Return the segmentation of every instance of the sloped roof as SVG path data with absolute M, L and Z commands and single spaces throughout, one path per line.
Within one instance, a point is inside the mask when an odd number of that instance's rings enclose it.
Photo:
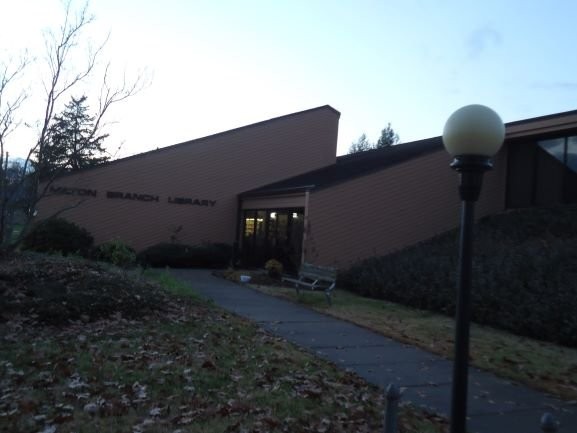
M 510 122 L 506 123 L 506 127 L 519 125 L 527 123 L 532 123 L 537 121 L 541 121 L 560 118 L 573 116 L 577 115 L 577 110 L 571 110 L 567 111 L 551 114 L 545 115 Z
M 303 190 L 324 188 L 392 166 L 441 149 L 443 145 L 441 136 L 433 138 L 372 150 L 337 157 L 336 163 L 332 165 L 248 191 L 241 194 L 240 197 L 298 192 Z
M 438 150 L 443 149 L 442 136 L 431 138 L 353 154 L 338 157 L 335 164 L 239 194 L 242 197 L 276 194 L 291 193 L 313 189 L 321 189 L 384 169 Z M 577 110 L 564 112 L 506 123 L 508 142 L 513 129 L 521 138 L 532 135 L 543 134 L 542 128 L 535 129 L 534 127 L 548 121 L 556 121 L 561 122 L 557 128 L 566 129 L 571 124 L 575 130 L 575 116 L 577 116 Z

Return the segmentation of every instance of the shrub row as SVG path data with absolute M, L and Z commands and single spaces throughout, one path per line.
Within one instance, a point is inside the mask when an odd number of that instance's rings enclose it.
M 472 290 L 473 320 L 478 323 L 497 327 L 517 334 L 570 346 L 577 348 L 577 206 L 568 206 L 559 208 L 516 211 L 483 219 L 476 226 Z M 430 240 L 392 254 L 363 261 L 342 272 L 338 279 L 341 285 L 366 296 L 397 302 L 413 307 L 454 315 L 456 296 L 456 278 L 458 262 L 458 231 L 455 230 Z
M 42 221 L 35 225 L 22 242 L 22 249 L 32 251 L 68 255 L 73 254 L 99 261 L 108 262 L 120 267 L 131 267 L 137 264 L 154 267 L 200 267 L 215 268 L 226 267 L 230 262 L 232 255 L 232 247 L 225 244 L 205 244 L 197 246 L 192 246 L 174 243 L 163 243 L 152 246 L 136 254 L 134 250 L 120 240 L 109 241 L 94 247 L 93 238 L 87 230 L 73 223 L 61 218 L 53 218 Z
M 126 268 L 136 266 L 136 255 L 134 250 L 119 240 L 113 240 L 94 246 L 94 240 L 91 234 L 85 229 L 76 224 L 61 218 L 54 218 L 41 221 L 35 225 L 22 241 L 21 247 L 25 250 L 48 253 L 56 253 L 67 256 L 72 254 L 95 260 L 111 263 L 117 266 Z
M 175 268 L 197 267 L 210 268 L 220 268 L 228 266 L 231 260 L 232 254 L 232 247 L 226 244 L 213 243 L 194 246 L 172 243 L 160 243 L 147 248 L 138 254 L 138 262 L 145 265 L 153 267 L 163 267 L 167 266 Z

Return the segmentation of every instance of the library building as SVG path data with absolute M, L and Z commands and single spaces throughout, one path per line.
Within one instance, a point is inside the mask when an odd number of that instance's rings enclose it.
M 37 219 L 46 218 L 63 209 L 61 216 L 89 230 L 97 243 L 115 239 L 123 241 L 138 251 L 157 243 L 178 242 L 185 244 L 222 243 L 234 245 L 243 266 L 260 267 L 273 257 L 294 271 L 303 262 L 343 269 L 362 259 L 385 254 L 419 242 L 456 227 L 459 222 L 458 176 L 449 167 L 452 158 L 444 149 L 441 136 L 343 156 L 336 156 L 340 112 L 325 105 L 114 161 L 59 177 L 49 187 L 49 193 L 38 205 Z M 478 218 L 515 208 L 577 202 L 577 110 L 507 123 L 505 143 L 494 159 L 494 169 L 486 174 L 476 213 Z

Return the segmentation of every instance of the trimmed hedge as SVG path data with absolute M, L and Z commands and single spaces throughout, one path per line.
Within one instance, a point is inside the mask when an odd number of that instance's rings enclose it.
M 506 330 L 517 334 L 570 346 L 577 347 L 577 205 L 547 209 L 532 209 L 513 211 L 500 215 L 485 218 L 476 225 L 474 252 L 472 301 L 474 321 Z M 450 232 L 395 253 L 362 261 L 339 275 L 339 284 L 363 295 L 454 316 L 456 296 L 456 278 L 458 262 L 458 229 Z
M 38 222 L 23 239 L 21 245 L 22 249 L 31 251 L 52 253 L 57 252 L 65 255 L 72 254 L 87 255 L 94 242 L 93 238 L 87 230 L 74 223 L 61 218 L 51 218 Z
M 232 247 L 226 244 L 216 243 L 193 246 L 175 243 L 161 243 L 149 247 L 137 254 L 137 259 L 139 263 L 145 266 L 156 267 L 168 267 L 179 268 L 197 267 L 206 268 L 220 268 L 227 267 L 230 263 L 232 256 Z

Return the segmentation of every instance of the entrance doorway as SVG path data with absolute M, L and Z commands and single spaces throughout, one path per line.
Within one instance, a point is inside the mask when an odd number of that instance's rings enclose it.
M 242 240 L 241 248 L 242 254 L 243 266 L 262 267 L 268 259 L 275 259 L 282 263 L 286 271 L 295 271 L 300 267 L 303 234 L 304 230 L 304 208 L 285 208 L 283 209 L 269 209 L 247 210 L 243 211 Z

